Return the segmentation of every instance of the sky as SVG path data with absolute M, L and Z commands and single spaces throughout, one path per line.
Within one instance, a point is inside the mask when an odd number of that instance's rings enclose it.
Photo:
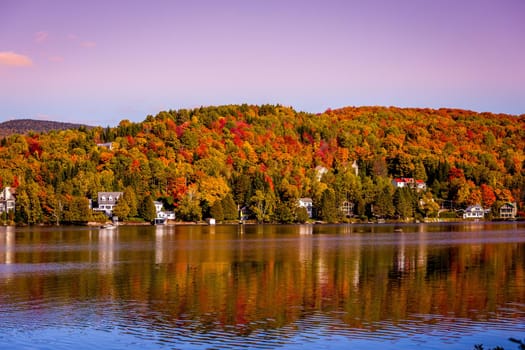
M 0 121 L 25 118 L 84 123 L 90 125 L 114 126 L 124 119 L 138 122 L 163 110 L 227 104 L 279 104 L 314 113 L 346 106 L 444 107 L 520 115 L 525 113 L 525 0 L 519 0 L 161 0 L 139 1 L 129 0 L 0 0 Z

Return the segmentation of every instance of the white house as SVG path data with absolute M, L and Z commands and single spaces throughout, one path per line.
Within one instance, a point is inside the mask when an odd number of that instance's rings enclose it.
M 16 202 L 15 197 L 15 190 L 10 187 L 4 187 L 0 193 L 0 213 L 14 211 Z
M 155 208 L 157 213 L 161 211 L 163 207 L 163 206 L 162 202 L 158 201 L 154 201 Z
M 509 219 L 515 219 L 517 214 L 517 207 L 515 202 L 513 203 L 506 203 L 500 207 L 500 218 Z
M 395 187 L 398 188 L 402 188 L 406 187 L 418 190 L 418 191 L 427 189 L 426 183 L 422 180 L 418 180 L 413 178 L 395 178 L 392 182 Z
M 119 198 L 123 195 L 123 192 L 98 192 L 98 208 L 94 208 L 93 210 L 95 211 L 99 211 L 104 212 L 107 216 L 111 216 L 112 214 L 113 209 L 117 203 Z
M 174 220 L 175 218 L 175 213 L 170 211 L 164 211 L 162 202 L 158 201 L 154 201 L 156 212 L 156 217 L 160 219 L 165 219 Z
M 325 167 L 321 166 L 317 166 L 315 169 L 316 173 L 316 177 L 318 181 L 321 181 L 322 177 L 328 172 L 328 169 Z
M 478 204 L 470 206 L 468 206 L 465 210 L 463 217 L 465 219 L 479 219 L 484 218 L 485 212 L 485 210 Z
M 354 204 L 353 202 L 348 201 L 344 201 L 339 208 L 342 213 L 345 217 L 351 217 L 353 216 Z
M 109 142 L 105 143 L 98 143 L 97 146 L 103 148 L 107 148 L 105 149 L 112 150 L 113 148 L 113 144 L 112 142 Z
M 307 213 L 309 218 L 312 218 L 313 214 L 313 202 L 311 198 L 300 198 L 298 201 L 298 206 L 301 207 L 306 208 Z

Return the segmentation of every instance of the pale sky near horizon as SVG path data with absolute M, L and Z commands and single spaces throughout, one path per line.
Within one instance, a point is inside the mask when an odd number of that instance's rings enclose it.
M 123 119 L 142 121 L 149 114 L 154 115 L 163 110 L 227 104 L 282 104 L 307 112 L 321 112 L 329 108 L 370 105 L 437 108 L 448 107 L 519 115 L 525 113 L 525 0 L 519 0 L 315 0 L 166 0 L 144 1 L 100 0 L 85 1 L 63 0 L 0 0 L 0 121 L 30 118 L 113 126 Z

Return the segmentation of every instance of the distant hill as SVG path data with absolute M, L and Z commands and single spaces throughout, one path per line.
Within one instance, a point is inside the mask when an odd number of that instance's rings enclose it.
M 80 124 L 61 122 L 41 120 L 27 119 L 16 119 L 0 123 L 0 136 L 2 137 L 14 134 L 25 134 L 31 131 L 36 132 L 48 132 L 54 130 L 77 129 L 83 126 L 87 128 L 91 128 L 93 127 Z

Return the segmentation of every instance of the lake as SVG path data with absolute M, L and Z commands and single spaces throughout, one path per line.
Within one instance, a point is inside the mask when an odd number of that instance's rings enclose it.
M 494 223 L 394 225 L 249 225 L 122 227 L 112 230 L 85 227 L 25 228 L 0 227 L 0 349 L 276 349 L 471 349 L 480 342 L 487 348 L 499 345 L 509 349 L 519 348 L 508 337 L 525 339 L 525 223 Z

